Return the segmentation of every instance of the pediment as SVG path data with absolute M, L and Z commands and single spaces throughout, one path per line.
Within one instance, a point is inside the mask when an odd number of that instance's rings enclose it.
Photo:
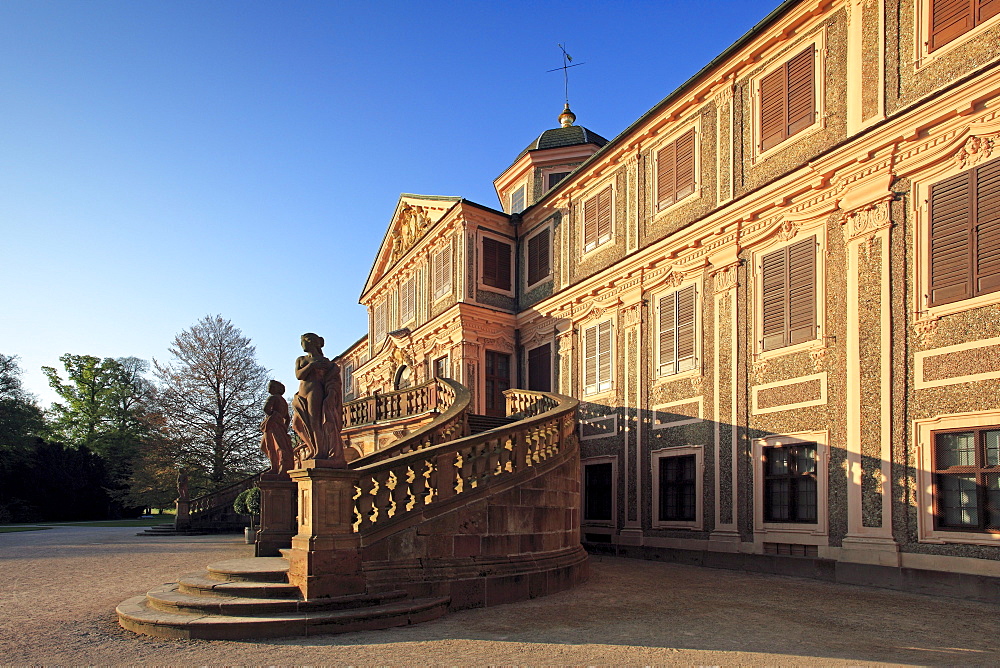
M 458 197 L 445 197 L 402 194 L 399 199 L 362 294 L 365 294 L 412 248 L 462 199 Z

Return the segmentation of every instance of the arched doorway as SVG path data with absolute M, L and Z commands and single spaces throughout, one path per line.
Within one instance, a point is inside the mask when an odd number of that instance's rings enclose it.
M 406 389 L 412 385 L 412 371 L 409 365 L 403 364 L 397 370 L 394 379 L 394 389 L 399 390 Z

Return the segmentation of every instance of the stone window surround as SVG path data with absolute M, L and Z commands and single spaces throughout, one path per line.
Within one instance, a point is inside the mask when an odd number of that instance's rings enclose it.
M 828 430 L 808 432 L 797 432 L 770 436 L 753 440 L 753 512 L 754 542 L 762 552 L 764 542 L 802 544 L 825 546 L 829 543 L 829 459 Z M 817 523 L 764 522 L 764 448 L 798 444 L 796 443 L 816 443 Z
M 701 198 L 703 181 L 702 174 L 702 129 L 701 108 L 693 112 L 696 116 L 689 121 L 679 124 L 670 133 L 666 134 L 653 145 L 649 154 L 650 158 L 651 171 L 649 175 L 649 201 L 650 211 L 654 212 L 653 217 L 654 222 L 669 211 L 680 205 L 692 202 Z M 694 191 L 680 200 L 674 202 L 658 210 L 657 193 L 658 184 L 657 179 L 658 168 L 657 161 L 659 151 L 693 128 L 695 132 L 694 161 Z
M 703 306 L 702 302 L 703 294 L 703 276 L 692 279 L 685 280 L 674 287 L 664 287 L 653 292 L 650 298 L 650 336 L 653 340 L 652 376 L 656 385 L 690 377 L 700 377 L 703 372 Z M 695 359 L 693 367 L 673 374 L 659 374 L 659 327 L 658 306 L 660 297 L 673 293 L 692 285 L 695 289 L 695 322 L 694 337 Z
M 602 397 L 612 397 L 616 387 L 615 379 L 616 373 L 616 343 L 618 323 L 617 316 L 612 316 L 595 319 L 579 325 L 580 390 L 580 395 L 585 396 L 590 400 Z M 605 322 L 611 322 L 610 365 L 610 376 L 607 388 L 586 392 L 586 331 L 591 328 L 596 328 Z
M 476 234 L 477 267 L 476 271 L 477 289 L 500 294 L 514 298 L 515 276 L 515 240 L 500 233 L 484 228 L 479 228 Z M 510 246 L 509 256 L 510 272 L 510 288 L 506 290 L 486 284 L 484 280 L 484 258 L 483 241 L 486 237 Z
M 618 475 L 618 455 L 606 455 L 585 458 L 581 458 L 580 467 L 581 515 L 581 526 L 591 533 L 613 533 L 617 526 L 618 510 L 618 494 L 619 490 Z M 611 495 L 612 503 L 611 521 L 597 520 L 588 520 L 584 517 L 585 507 L 586 481 L 585 470 L 588 465 L 610 463 L 612 467 L 612 491 Z
M 617 223 L 616 219 L 617 193 L 615 171 L 610 176 L 587 188 L 585 192 L 579 196 L 574 205 L 574 222 L 577 229 L 578 243 L 581 250 L 581 260 L 591 255 L 614 245 Z M 600 194 L 603 190 L 610 186 L 611 192 L 611 221 L 609 238 L 602 242 L 598 240 L 592 249 L 586 249 L 584 212 L 586 202 Z
M 431 296 L 432 302 L 436 302 L 445 298 L 454 292 L 454 245 L 451 238 L 447 238 L 436 245 L 430 252 L 430 272 Z M 441 286 L 437 285 L 435 279 L 438 265 L 448 253 L 452 254 L 449 263 L 451 271 L 445 282 Z
M 1000 15 L 994 16 L 932 52 L 929 50 L 930 44 L 930 26 L 931 16 L 930 7 L 932 0 L 914 0 L 914 28 L 913 33 L 914 39 L 913 46 L 916 56 L 913 66 L 913 71 L 918 72 L 969 41 L 979 36 L 982 31 L 1000 22 Z
M 750 99 L 749 109 L 751 114 L 750 130 L 751 130 L 750 162 L 753 166 L 766 158 L 788 147 L 790 143 L 800 141 L 806 137 L 826 127 L 826 86 L 825 77 L 827 53 L 826 44 L 826 28 L 824 27 L 808 38 L 790 45 L 787 49 L 776 55 L 768 66 L 750 78 L 747 83 Z M 813 124 L 765 151 L 760 151 L 761 132 L 760 113 L 761 101 L 760 86 L 762 79 L 784 65 L 811 44 L 815 47 L 814 72 L 815 115 Z
M 652 507 L 652 529 L 670 529 L 703 530 L 704 524 L 704 447 L 700 445 L 685 445 L 664 448 L 652 451 L 651 459 L 652 486 L 650 495 Z M 660 505 L 659 501 L 660 485 L 659 476 L 660 458 L 694 455 L 695 459 L 695 519 L 691 521 L 668 521 L 660 519 Z
M 933 432 L 941 430 L 988 427 L 1000 424 L 1000 410 L 973 412 L 939 415 L 931 418 L 917 419 L 912 422 L 913 444 L 916 455 L 918 543 L 945 544 L 949 543 L 996 546 L 1000 545 L 1000 534 L 995 533 L 967 532 L 952 529 L 940 530 L 935 528 L 933 484 Z
M 534 228 L 525 236 L 522 245 L 522 265 L 524 268 L 522 285 L 525 292 L 553 280 L 554 276 L 554 231 L 551 217 L 546 222 Z M 549 257 L 549 270 L 547 275 L 534 283 L 528 284 L 528 243 L 533 237 L 547 229 L 549 232 L 549 245 L 548 249 Z

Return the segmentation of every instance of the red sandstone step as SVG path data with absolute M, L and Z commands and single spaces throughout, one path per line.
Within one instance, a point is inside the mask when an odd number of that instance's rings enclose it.
M 208 576 L 216 580 L 234 582 L 287 582 L 288 561 L 281 557 L 251 557 L 251 558 L 227 560 L 214 563 L 207 566 Z
M 193 595 L 182 590 L 178 584 L 168 584 L 155 588 L 147 593 L 148 605 L 153 608 L 167 612 L 239 616 L 291 612 L 313 612 L 358 609 L 381 605 L 405 598 L 407 594 L 403 591 L 393 591 L 374 594 L 361 594 L 304 601 L 296 596 L 284 597 L 246 597 Z
M 285 582 L 224 581 L 210 577 L 205 572 L 183 575 L 178 582 L 178 588 L 182 593 L 206 597 L 237 597 L 260 598 L 296 598 L 301 595 L 298 588 Z
M 447 611 L 450 598 L 428 598 L 409 600 L 350 610 L 322 611 L 290 613 L 272 613 L 250 616 L 187 614 L 159 610 L 150 606 L 146 596 L 137 596 L 124 601 L 116 609 L 121 626 L 134 632 L 162 638 L 193 639 L 239 639 L 327 634 L 380 629 L 418 623 L 438 618 Z

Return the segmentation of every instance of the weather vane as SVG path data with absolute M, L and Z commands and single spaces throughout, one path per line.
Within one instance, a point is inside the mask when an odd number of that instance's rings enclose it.
M 547 71 L 552 72 L 562 70 L 564 75 L 564 82 L 565 102 L 568 107 L 568 75 L 567 70 L 570 68 L 585 64 L 586 63 L 579 63 L 571 64 L 573 59 L 567 52 L 564 44 L 556 44 L 562 52 L 563 66 Z

